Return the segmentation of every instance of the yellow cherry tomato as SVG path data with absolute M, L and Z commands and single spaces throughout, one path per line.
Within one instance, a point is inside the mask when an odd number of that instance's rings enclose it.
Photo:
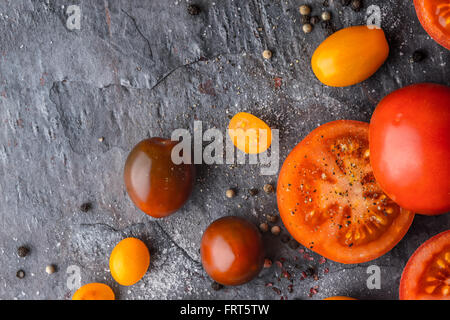
M 254 154 L 265 152 L 270 147 L 272 139 L 270 127 L 263 121 L 257 117 L 249 113 L 244 112 L 240 112 L 231 119 L 229 124 L 228 131 L 230 137 L 236 147 L 245 153 Z
M 125 238 L 116 245 L 111 254 L 109 264 L 112 277 L 120 284 L 126 286 L 132 285 L 138 282 L 144 275 L 146 273 L 150 263 L 150 254 L 148 248 L 141 240 L 134 238 Z
M 353 85 L 363 81 L 370 77 L 378 70 L 388 57 L 389 51 L 389 47 L 383 30 L 373 27 L 372 29 L 367 26 L 353 26 L 338 31 L 330 36 L 322 42 L 313 54 L 311 62 L 313 71 L 317 78 L 326 85 L 334 87 L 343 87 Z
M 357 299 L 345 296 L 331 296 L 333 297 L 329 297 L 322 300 L 357 300 Z
M 89 283 L 79 288 L 73 295 L 72 300 L 115 300 L 115 296 L 113 291 L 108 285 L 101 283 Z

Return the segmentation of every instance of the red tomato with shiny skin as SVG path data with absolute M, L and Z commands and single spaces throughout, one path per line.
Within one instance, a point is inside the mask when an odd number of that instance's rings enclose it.
M 201 242 L 201 256 L 203 267 L 212 279 L 224 285 L 241 285 L 251 280 L 258 275 L 263 266 L 264 260 L 264 250 L 261 236 L 258 229 L 253 224 L 242 218 L 233 216 L 227 216 L 219 219 L 213 222 L 204 232 Z
M 436 84 L 424 83 L 408 86 L 393 92 L 387 96 L 380 102 L 372 116 L 369 132 L 370 159 L 374 175 L 384 192 L 394 201 L 404 208 L 419 213 L 427 215 L 436 215 L 450 211 L 450 87 Z

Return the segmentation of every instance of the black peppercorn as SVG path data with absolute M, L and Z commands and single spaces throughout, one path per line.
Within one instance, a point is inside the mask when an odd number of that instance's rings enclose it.
M 281 242 L 284 243 L 288 243 L 290 239 L 290 237 L 288 235 L 284 234 L 281 236 Z
M 322 5 L 325 7 L 329 7 L 329 1 L 328 0 L 324 0 Z
M 310 19 L 310 23 L 314 25 L 320 22 L 320 18 L 317 16 L 312 16 Z
M 201 11 L 200 7 L 196 5 L 192 4 L 190 5 L 188 5 L 187 10 L 189 14 L 194 16 L 199 14 Z
M 17 278 L 22 279 L 25 277 L 25 272 L 22 270 L 18 270 L 16 274 Z
M 222 284 L 215 282 L 214 281 L 211 285 L 212 289 L 216 291 L 217 291 L 221 290 L 224 286 Z
M 426 54 L 424 52 L 420 50 L 416 50 L 411 57 L 410 60 L 411 63 L 417 63 L 422 61 L 426 58 Z
M 296 250 L 299 246 L 299 244 L 296 240 L 292 239 L 289 242 L 289 247 L 294 250 Z
M 361 10 L 362 8 L 362 1 L 360 0 L 352 0 L 351 4 L 351 8 L 355 11 L 357 12 Z
M 310 23 L 310 19 L 312 18 L 308 15 L 305 15 L 301 16 L 301 23 L 304 24 Z
M 258 193 L 258 189 L 250 189 L 249 192 L 251 196 L 256 196 Z
M 80 210 L 83 212 L 87 212 L 92 209 L 92 204 L 88 202 L 85 202 L 87 203 L 83 203 L 80 207 Z
M 17 253 L 19 257 L 23 257 L 27 256 L 30 250 L 28 250 L 30 249 L 24 246 L 22 246 L 18 248 Z

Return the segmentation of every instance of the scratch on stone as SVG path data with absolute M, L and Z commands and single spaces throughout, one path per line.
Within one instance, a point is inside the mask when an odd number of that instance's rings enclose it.
M 159 228 L 164 235 L 174 244 L 176 248 L 180 250 L 184 256 L 194 263 L 199 267 L 200 267 L 201 263 L 189 255 L 186 250 L 179 245 L 178 244 L 170 235 L 159 223 L 160 222 L 155 221 L 155 223 Z
M 132 20 L 135 27 L 140 36 L 145 40 L 148 46 L 149 50 L 149 55 L 151 59 L 153 56 L 153 55 L 150 42 L 149 40 L 143 33 L 139 27 L 137 23 L 136 18 L 131 15 L 127 12 L 125 10 L 121 9 L 122 13 L 123 12 Z

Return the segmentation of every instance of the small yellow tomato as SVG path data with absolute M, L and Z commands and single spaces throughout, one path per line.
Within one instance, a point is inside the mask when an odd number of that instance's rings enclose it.
M 331 296 L 333 297 L 329 297 L 322 300 L 357 300 L 357 299 L 345 296 Z
M 113 291 L 108 285 L 101 283 L 89 283 L 79 288 L 73 295 L 72 300 L 115 300 L 115 296 Z
M 126 286 L 132 285 L 138 282 L 144 275 L 146 273 L 150 263 L 150 254 L 148 248 L 141 240 L 134 238 L 126 238 L 119 242 L 112 251 L 109 262 L 110 269 L 112 277 L 120 284 Z
M 389 47 L 383 30 L 375 27 L 371 28 L 367 26 L 354 26 L 340 30 L 333 34 L 323 41 L 315 51 L 312 57 L 311 64 L 314 73 L 319 80 L 326 85 L 334 87 L 343 87 L 353 85 L 363 81 L 367 79 L 375 73 L 387 59 L 389 52 Z
M 249 113 L 241 112 L 235 115 L 230 121 L 228 128 L 228 132 L 231 139 L 236 147 L 245 153 L 254 154 L 265 152 L 270 147 L 272 140 L 271 129 L 266 123 L 257 117 Z

